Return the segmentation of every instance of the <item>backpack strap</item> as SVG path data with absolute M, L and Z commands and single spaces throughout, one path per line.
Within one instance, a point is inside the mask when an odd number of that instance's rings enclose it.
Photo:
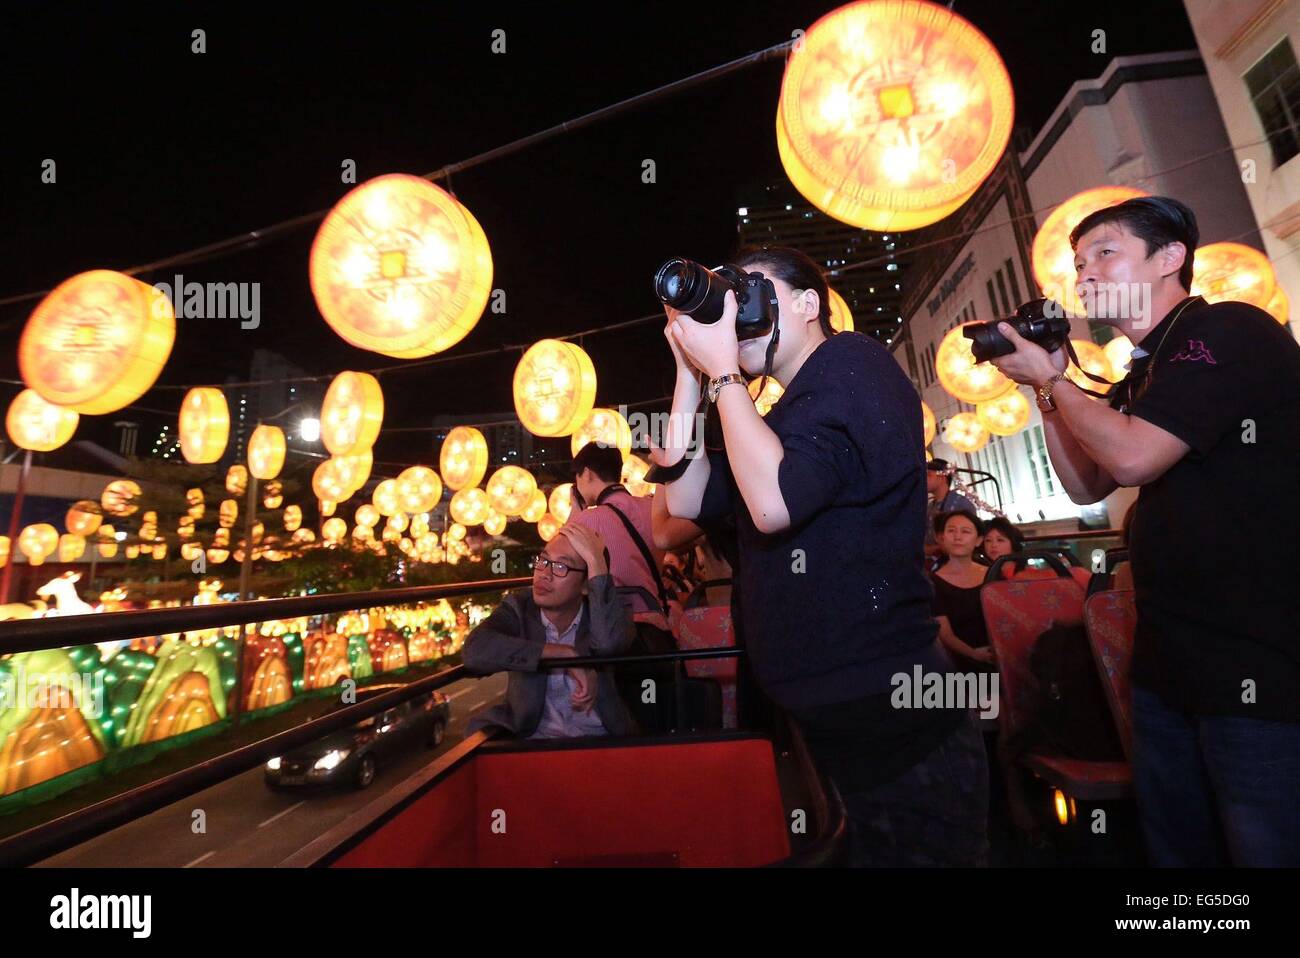
M 637 547 L 649 569 L 656 585 L 660 610 L 663 614 L 668 615 L 667 594 L 659 571 L 649 548 L 629 518 L 619 509 L 611 503 L 605 502 L 600 505 L 609 508 L 616 514 L 623 524 L 630 537 Z

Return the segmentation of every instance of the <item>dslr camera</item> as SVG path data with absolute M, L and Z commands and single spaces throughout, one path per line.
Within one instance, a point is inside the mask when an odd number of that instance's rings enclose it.
M 977 363 L 1013 353 L 1015 349 L 1010 341 L 997 330 L 997 322 L 1006 322 L 1023 338 L 1037 344 L 1050 353 L 1065 345 L 1069 339 L 1070 325 L 1062 306 L 1048 298 L 1038 298 L 1018 306 L 1013 315 L 1004 319 L 990 322 L 969 324 L 963 328 L 963 335 L 972 341 L 971 348 L 973 356 Z
M 769 334 L 775 326 L 778 315 L 778 301 L 773 283 L 760 272 L 747 272 L 733 265 L 725 264 L 711 270 L 698 263 L 682 258 L 673 258 L 661 265 L 655 275 L 654 285 L 656 294 L 663 303 L 703 324 L 714 324 L 722 318 L 725 292 L 734 291 L 738 308 L 735 324 L 737 340 L 749 340 Z

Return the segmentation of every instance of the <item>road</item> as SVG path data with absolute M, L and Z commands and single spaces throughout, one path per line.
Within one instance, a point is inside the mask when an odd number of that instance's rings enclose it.
M 507 676 L 503 673 L 480 679 L 464 679 L 442 689 L 451 698 L 451 721 L 444 741 L 438 749 L 415 748 L 380 769 L 373 786 L 363 791 L 347 788 L 308 792 L 274 792 L 266 787 L 260 766 L 43 861 L 35 867 L 267 867 L 275 865 L 387 789 L 392 788 L 462 740 L 469 714 L 504 697 Z

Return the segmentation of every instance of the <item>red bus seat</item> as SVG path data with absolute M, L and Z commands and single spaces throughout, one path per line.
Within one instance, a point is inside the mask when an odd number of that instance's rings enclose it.
M 1084 621 L 1095 660 L 1103 679 L 1103 685 L 1126 756 L 1132 760 L 1132 731 L 1130 709 L 1130 666 L 1136 622 L 1135 593 L 1131 590 L 1108 590 L 1095 593 L 1086 600 L 1084 608 Z
M 725 647 L 733 647 L 735 643 L 730 606 L 705 606 L 685 610 L 677 621 L 676 637 L 679 650 L 689 650 Z M 729 729 L 737 728 L 736 692 L 737 662 L 735 657 L 689 661 L 684 662 L 687 677 L 713 679 L 719 683 L 722 691 L 723 727 Z

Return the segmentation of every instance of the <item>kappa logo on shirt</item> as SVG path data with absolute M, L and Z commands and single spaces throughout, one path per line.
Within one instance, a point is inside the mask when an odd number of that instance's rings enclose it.
M 1189 339 L 1186 345 L 1168 361 L 1173 362 L 1185 361 L 1190 362 L 1205 362 L 1209 364 L 1218 364 L 1202 340 Z

